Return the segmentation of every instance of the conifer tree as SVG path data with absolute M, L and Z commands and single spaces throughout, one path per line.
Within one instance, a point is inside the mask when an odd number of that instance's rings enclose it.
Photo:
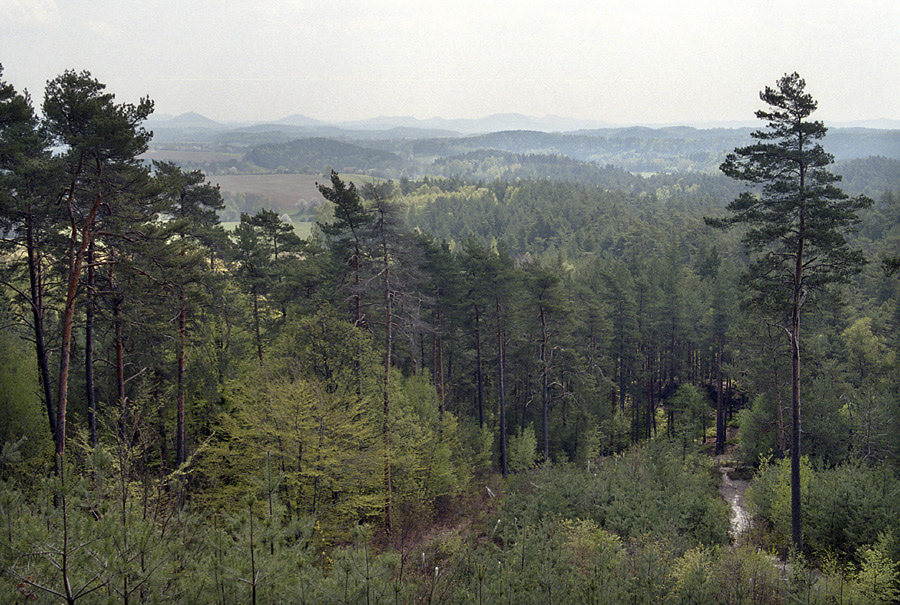
M 11 290 L 28 310 L 21 315 L 33 336 L 43 398 L 48 417 L 51 437 L 56 439 L 56 415 L 49 362 L 48 330 L 46 324 L 49 302 L 46 274 L 55 260 L 59 242 L 59 224 L 63 217 L 56 199 L 55 185 L 62 164 L 51 157 L 46 132 L 39 128 L 40 123 L 27 94 L 18 93 L 12 85 L 0 80 L 0 234 L 0 251 L 6 253 L 0 277 L 0 284 Z M 19 286 L 21 273 L 27 274 L 28 288 Z
M 64 293 L 56 406 L 56 455 L 64 455 L 66 440 L 66 418 L 72 335 L 78 297 L 86 256 L 98 233 L 97 225 L 98 215 L 125 192 L 144 186 L 147 171 L 137 158 L 146 150 L 151 134 L 140 125 L 153 111 L 153 102 L 144 97 L 138 104 L 116 104 L 114 95 L 105 91 L 105 85 L 93 78 L 89 72 L 67 71 L 47 84 L 43 106 L 44 126 L 56 144 L 64 146 L 65 176 L 60 183 L 61 201 L 67 215 L 68 240 L 63 258 Z
M 157 247 L 147 252 L 150 257 L 147 261 L 154 269 L 147 274 L 171 298 L 165 302 L 174 313 L 176 355 L 176 464 L 180 465 L 187 460 L 187 434 L 185 412 L 187 351 L 190 335 L 189 322 L 204 304 L 208 305 L 211 293 L 215 294 L 213 285 L 219 277 L 206 266 L 206 259 L 212 258 L 214 248 L 226 238 L 215 211 L 224 205 L 218 187 L 205 182 L 205 176 L 199 171 L 186 172 L 171 163 L 156 163 L 154 176 L 159 190 L 160 213 L 172 218 L 155 226 L 151 239 L 157 243 Z
M 334 204 L 334 222 L 318 225 L 322 232 L 331 239 L 336 254 L 341 260 L 351 267 L 352 277 L 351 295 L 354 302 L 354 324 L 360 327 L 365 325 L 362 297 L 363 282 L 362 277 L 365 242 L 375 221 L 375 216 L 364 204 L 354 184 L 345 184 L 336 172 L 332 171 L 331 176 L 332 187 L 317 183 L 318 189 L 326 199 Z
M 805 90 L 806 82 L 795 72 L 781 77 L 774 88 L 767 86 L 759 96 L 770 108 L 757 111 L 756 116 L 766 122 L 766 129 L 751 133 L 757 143 L 735 149 L 720 167 L 727 176 L 748 183 L 751 187 L 728 205 L 731 216 L 718 220 L 708 219 L 709 223 L 717 227 L 746 226 L 743 242 L 755 257 L 744 277 L 746 283 L 756 294 L 756 301 L 776 323 L 785 322 L 791 349 L 792 365 L 791 501 L 792 541 L 799 551 L 802 547 L 802 535 L 800 489 L 801 386 L 800 379 L 800 327 L 801 311 L 809 296 L 832 284 L 845 282 L 866 262 L 861 252 L 850 247 L 846 235 L 858 221 L 856 212 L 872 203 L 865 197 L 850 198 L 835 184 L 841 179 L 826 169 L 834 160 L 819 143 L 828 130 L 822 122 L 809 120 L 818 103 Z

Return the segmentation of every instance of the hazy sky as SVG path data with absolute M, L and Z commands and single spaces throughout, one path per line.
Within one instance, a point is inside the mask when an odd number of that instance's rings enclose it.
M 0 0 L 0 57 L 6 81 L 31 92 L 38 105 L 46 82 L 66 69 L 89 70 L 124 102 L 148 95 L 155 100 L 157 114 L 196 111 L 217 120 L 272 120 L 296 113 L 324 120 L 347 120 L 381 116 L 471 118 L 509 111 L 541 117 L 548 114 L 621 123 L 660 123 L 750 119 L 760 105 L 757 92 L 787 72 L 797 71 L 807 80 L 807 90 L 819 100 L 819 120 L 900 119 L 900 3 L 896 0 L 443 0 L 182 0 Z

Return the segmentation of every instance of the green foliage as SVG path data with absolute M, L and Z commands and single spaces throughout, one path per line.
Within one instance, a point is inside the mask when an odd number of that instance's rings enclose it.
M 672 532 L 688 546 L 700 544 L 714 545 L 728 542 L 728 508 L 718 495 L 708 461 L 696 455 L 688 455 L 682 465 L 682 452 L 671 444 L 661 442 L 633 448 L 623 455 L 605 459 L 592 471 L 569 465 L 547 465 L 507 498 L 506 507 L 508 514 L 527 524 L 535 524 L 546 518 L 590 519 L 605 529 L 625 538 Z
M 219 488 L 212 493 L 225 508 L 247 490 L 250 479 L 271 460 L 282 481 L 281 496 L 291 509 L 320 517 L 324 525 L 333 528 L 377 516 L 381 505 L 378 454 L 378 442 L 376 438 L 378 390 L 376 380 L 364 381 L 358 394 L 355 363 L 363 363 L 367 374 L 374 371 L 374 362 L 363 338 L 349 326 L 324 315 L 304 319 L 286 331 L 278 345 L 284 353 L 277 364 L 248 366 L 244 376 L 232 382 L 227 395 L 232 411 L 219 419 L 222 437 L 204 457 L 203 469 Z
M 769 458 L 761 461 L 760 466 L 753 483 L 747 491 L 746 497 L 751 513 L 769 521 L 780 538 L 786 541 L 791 533 L 791 461 L 787 459 L 773 460 Z M 807 496 L 813 473 L 808 457 L 804 456 L 800 461 L 801 477 L 800 490 L 802 498 Z
M 856 594 L 858 602 L 877 604 L 896 603 L 900 596 L 900 566 L 886 551 L 887 536 L 882 533 L 876 543 L 869 547 L 863 548 L 860 554 L 861 562 L 859 569 L 852 579 L 851 588 Z
M 524 427 L 526 428 L 519 427 L 515 435 L 511 436 L 507 446 L 509 471 L 514 473 L 527 470 L 533 468 L 538 458 L 537 447 L 537 440 L 533 426 Z
M 46 411 L 38 394 L 38 376 L 33 357 L 33 353 L 26 348 L 26 343 L 6 330 L 0 333 L 0 444 L 10 444 L 20 439 L 25 439 L 18 451 L 24 461 L 28 461 L 46 451 L 50 443 L 46 422 Z M 5 476 L 11 469 L 2 464 L 2 475 Z
M 677 436 L 682 443 L 685 450 L 697 439 L 702 436 L 707 422 L 708 409 L 707 402 L 697 387 L 692 384 L 686 384 L 679 387 L 670 403 L 675 420 L 673 430 L 673 434 Z
M 763 395 L 759 395 L 754 398 L 749 407 L 745 408 L 738 413 L 738 423 L 740 427 L 739 440 L 740 445 L 739 454 L 744 464 L 755 465 L 770 458 L 777 447 L 777 429 L 775 425 L 775 407 L 771 399 Z
M 461 452 L 458 453 L 468 460 L 467 466 L 472 469 L 473 475 L 479 475 L 489 472 L 493 466 L 492 462 L 494 447 L 494 434 L 488 425 L 479 428 L 477 420 L 463 417 L 459 426 Z
M 411 519 L 430 514 L 431 508 L 437 498 L 455 495 L 467 482 L 471 473 L 462 454 L 456 418 L 450 413 L 439 414 L 437 396 L 433 384 L 423 376 L 414 377 L 406 379 L 398 377 L 392 382 L 401 386 L 392 398 L 392 479 L 394 483 L 394 494 L 400 508 Z
M 851 460 L 836 467 L 813 469 L 810 465 L 805 457 L 801 467 L 801 486 L 804 504 L 804 541 L 814 553 L 839 553 L 843 558 L 854 557 L 860 548 L 877 542 L 881 532 L 895 532 L 900 530 L 894 511 L 900 507 L 900 481 L 889 467 L 883 463 L 872 466 L 856 460 Z M 785 544 L 790 532 L 790 507 L 789 460 L 764 460 L 746 496 L 751 512 L 771 525 L 776 541 Z M 891 556 L 897 557 L 900 553 L 892 551 Z

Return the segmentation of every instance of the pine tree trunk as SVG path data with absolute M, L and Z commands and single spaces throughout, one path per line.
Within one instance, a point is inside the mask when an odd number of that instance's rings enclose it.
M 477 393 L 477 404 L 479 423 L 479 428 L 483 428 L 484 424 L 483 378 L 482 369 L 482 353 L 480 323 L 480 311 L 477 305 L 475 307 L 475 329 L 476 351 L 476 371 Z
M 85 328 L 85 391 L 87 407 L 90 445 L 97 446 L 96 406 L 93 360 L 95 292 L 94 245 L 92 241 L 86 252 L 87 275 L 86 309 Z
M 389 259 L 386 241 L 384 238 L 382 242 L 383 247 L 384 295 L 386 330 L 385 341 L 383 401 L 383 428 L 385 508 L 385 529 L 389 535 L 393 530 L 392 507 L 391 456 L 390 423 L 390 380 L 392 341 L 392 293 L 390 289 L 389 268 Z
M 618 368 L 618 385 L 619 403 L 620 411 L 624 414 L 626 406 L 626 376 L 624 358 L 624 337 L 620 337 L 619 341 Z
M 128 423 L 128 411 L 125 393 L 124 360 L 124 350 L 123 333 L 121 315 L 121 308 L 122 300 L 120 296 L 116 295 L 113 301 L 114 345 L 116 377 L 117 393 L 118 404 L 120 409 L 120 433 L 123 441 L 126 439 Z
M 799 343 L 800 321 L 800 307 L 796 303 L 792 315 L 791 345 L 792 351 L 792 420 L 791 443 L 791 514 L 792 536 L 793 543 L 798 552 L 802 550 L 802 535 L 800 465 L 801 410 L 800 391 L 800 356 Z
M 362 315 L 361 288 L 360 247 L 358 238 L 355 239 L 354 266 L 354 281 L 355 323 L 356 327 L 362 327 L 363 323 Z
M 654 411 L 653 382 L 653 361 L 652 354 L 649 350 L 646 357 L 647 375 L 647 390 L 646 413 L 646 433 L 645 435 L 648 440 L 652 438 L 653 419 Z
M 56 412 L 54 406 L 44 324 L 43 288 L 41 267 L 37 255 L 34 233 L 33 217 L 29 207 L 29 212 L 26 218 L 26 243 L 30 290 L 36 353 L 42 390 L 52 438 L 56 442 Z
M 445 384 L 443 354 L 443 341 L 442 337 L 443 331 L 443 317 L 440 309 L 438 309 L 438 327 L 439 331 L 438 335 L 437 344 L 438 353 L 437 358 L 438 385 L 437 386 L 439 405 L 439 418 L 442 423 L 445 409 Z
M 543 460 L 549 462 L 549 364 L 547 354 L 548 335 L 547 333 L 546 310 L 542 305 L 540 309 L 541 333 L 540 357 L 541 367 L 541 392 L 542 414 L 542 438 Z
M 260 363 L 263 363 L 263 351 L 261 338 L 259 314 L 258 299 L 258 293 L 256 285 L 252 286 L 253 306 L 253 310 L 254 330 L 257 347 L 257 352 Z
M 722 360 L 723 352 L 723 339 L 721 333 L 718 338 L 717 357 L 716 355 L 717 367 L 717 395 L 716 418 L 716 432 L 715 455 L 720 455 L 724 453 L 725 433 L 724 407 L 723 386 Z
M 500 419 L 500 452 L 501 472 L 503 477 L 508 476 L 507 447 L 506 413 L 505 386 L 505 349 L 502 334 L 502 320 L 500 300 L 498 296 L 495 298 L 497 317 L 498 370 L 499 407 Z
M 805 221 L 804 208 L 800 207 L 798 221 L 798 236 L 794 278 L 794 285 L 790 341 L 792 353 L 792 421 L 791 444 L 791 513 L 792 541 L 797 551 L 801 552 L 803 547 L 801 505 L 801 484 L 800 471 L 801 451 L 800 447 L 801 433 L 800 361 L 800 316 L 804 293 L 802 289 L 803 280 Z M 801 168 L 800 179 L 800 191 L 804 191 L 804 173 Z
M 176 430 L 176 467 L 186 462 L 186 438 L 185 415 L 185 351 L 186 329 L 186 317 L 187 313 L 183 293 L 180 297 L 181 307 L 178 318 L 177 359 L 177 363 Z
M 58 459 L 64 455 L 66 440 L 66 421 L 68 386 L 68 377 L 70 364 L 72 335 L 77 295 L 85 253 L 93 238 L 92 227 L 102 201 L 100 194 L 96 196 L 84 221 L 79 229 L 74 206 L 74 180 L 67 195 L 66 204 L 70 220 L 71 233 L 69 239 L 66 274 L 67 287 L 62 322 L 62 336 L 60 346 L 60 356 L 57 394 L 56 435 L 55 453 Z M 81 159 L 76 173 L 81 173 Z

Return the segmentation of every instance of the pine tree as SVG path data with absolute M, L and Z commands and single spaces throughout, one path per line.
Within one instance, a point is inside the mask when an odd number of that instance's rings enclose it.
M 364 204 L 354 184 L 345 184 L 336 172 L 331 172 L 331 186 L 316 184 L 325 199 L 335 204 L 334 213 L 335 220 L 331 223 L 318 225 L 324 234 L 331 239 L 335 255 L 343 262 L 351 267 L 352 275 L 351 295 L 354 302 L 354 324 L 362 328 L 366 322 L 363 309 L 362 292 L 364 285 L 362 280 L 365 244 L 376 217 Z
M 805 90 L 806 83 L 796 72 L 780 78 L 775 88 L 766 87 L 759 96 L 770 108 L 755 112 L 758 118 L 767 122 L 766 129 L 751 133 L 757 143 L 735 149 L 719 168 L 728 176 L 752 186 L 727 206 L 732 216 L 719 220 L 707 219 L 710 224 L 721 227 L 746 226 L 742 241 L 756 257 L 745 275 L 745 283 L 757 294 L 756 301 L 776 323 L 785 321 L 792 352 L 792 430 L 791 441 L 792 541 L 799 551 L 802 547 L 800 479 L 801 394 L 800 389 L 800 328 L 801 310 L 809 296 L 832 284 L 845 282 L 866 262 L 861 252 L 850 247 L 845 235 L 858 221 L 856 212 L 872 203 L 865 197 L 850 198 L 835 185 L 841 179 L 826 169 L 834 160 L 819 143 L 828 130 L 822 122 L 808 120 L 818 104 Z
M 33 336 L 42 392 L 52 438 L 56 440 L 56 415 L 49 361 L 51 349 L 46 321 L 49 303 L 47 272 L 56 259 L 59 248 L 59 226 L 64 216 L 56 201 L 57 193 L 55 187 L 63 165 L 50 154 L 48 140 L 27 94 L 19 94 L 13 86 L 0 80 L 0 233 L 0 251 L 4 252 L 3 266 L 0 270 L 0 283 L 13 292 L 26 310 L 21 315 Z M 28 287 L 21 285 L 27 280 Z
M 144 97 L 138 104 L 116 104 L 114 94 L 104 92 L 106 86 L 93 78 L 89 72 L 67 71 L 47 84 L 43 106 L 44 126 L 54 142 L 65 147 L 65 174 L 60 184 L 61 201 L 67 216 L 68 240 L 63 258 L 63 277 L 65 281 L 56 405 L 56 455 L 62 456 L 66 448 L 66 418 L 72 335 L 78 297 L 86 256 L 98 235 L 98 215 L 123 194 L 144 186 L 148 173 L 137 158 L 146 150 L 151 134 L 140 125 L 153 111 L 153 102 Z

